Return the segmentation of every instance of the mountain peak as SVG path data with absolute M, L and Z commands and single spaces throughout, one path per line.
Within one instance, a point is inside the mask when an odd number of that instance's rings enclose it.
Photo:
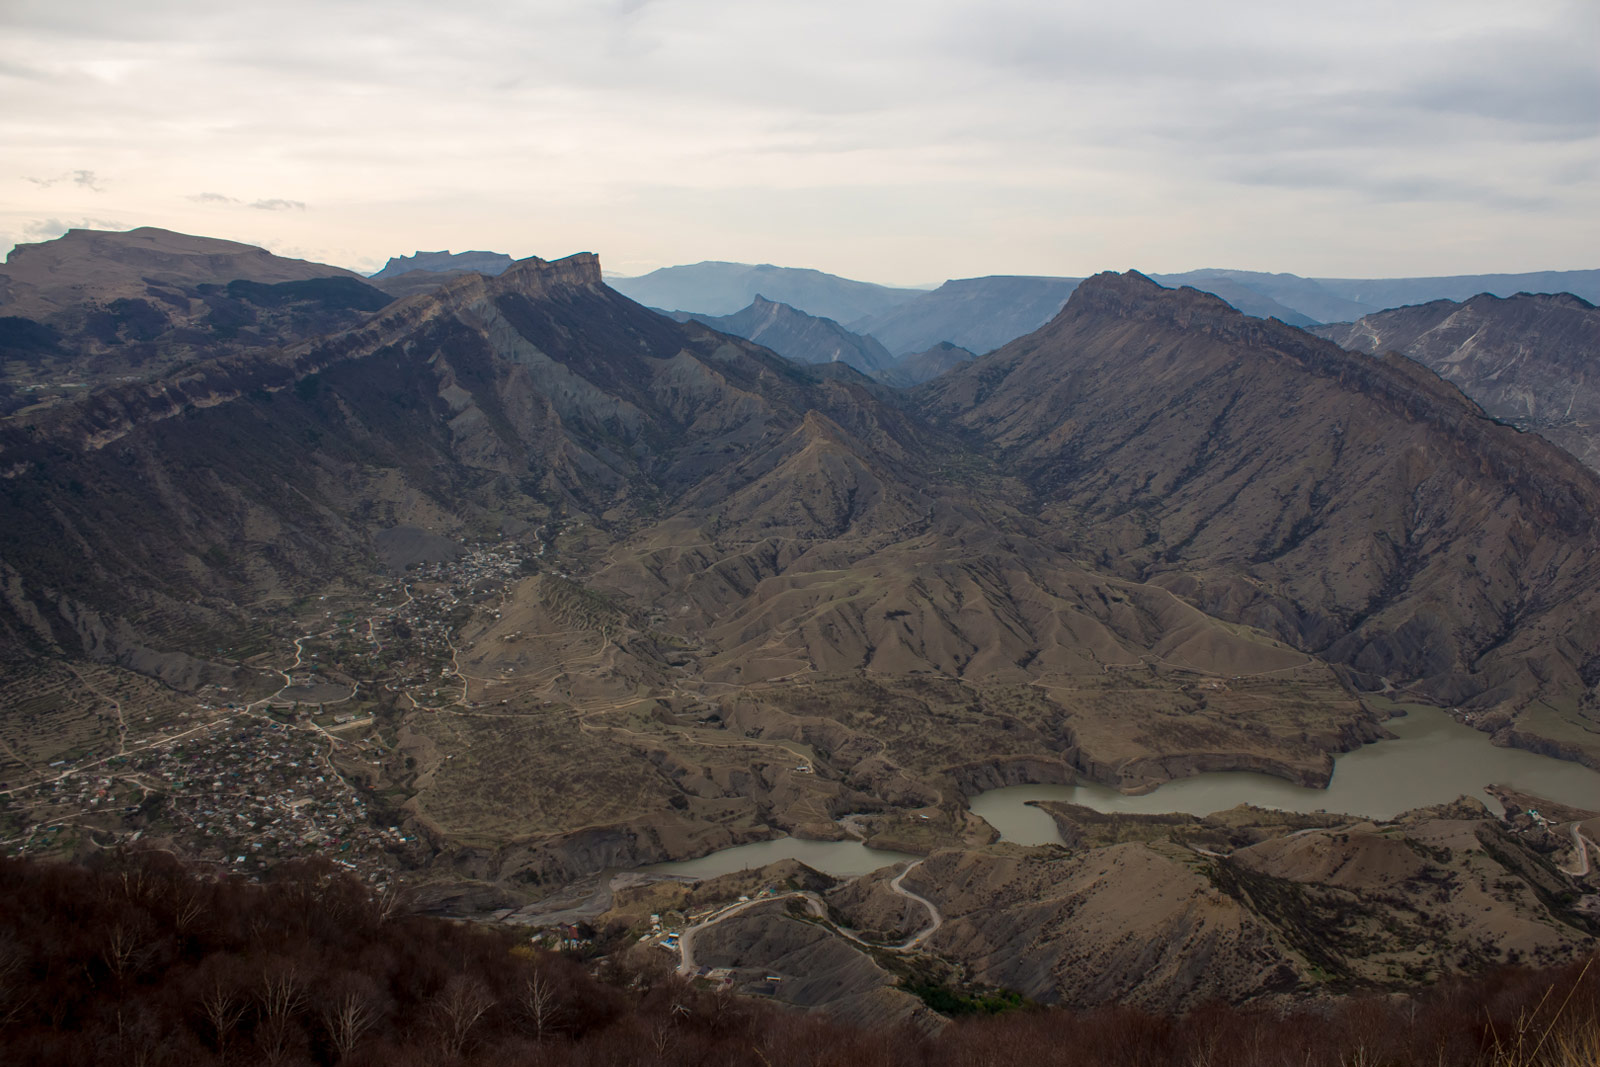
M 554 261 L 547 261 L 534 257 L 516 261 L 509 266 L 500 277 L 503 282 L 526 292 L 530 287 L 541 292 L 560 287 L 591 287 L 603 284 L 601 264 L 597 254 L 590 252 L 579 252 Z

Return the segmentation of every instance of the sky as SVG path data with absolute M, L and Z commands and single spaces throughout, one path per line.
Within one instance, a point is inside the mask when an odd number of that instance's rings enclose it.
M 155 226 L 259 244 L 275 252 L 367 271 L 417 249 L 483 249 L 551 258 L 587 249 L 618 275 L 702 260 L 766 262 L 903 285 L 994 273 L 1074 275 L 1132 267 L 1156 273 L 1217 266 L 1345 278 L 1600 268 L 1600 4 L 1592 0 L 1271 0 L 1097 2 L 1016 0 L 567 0 L 275 0 L 262 4 L 145 0 L 0 0 L 0 251 L 76 228 Z

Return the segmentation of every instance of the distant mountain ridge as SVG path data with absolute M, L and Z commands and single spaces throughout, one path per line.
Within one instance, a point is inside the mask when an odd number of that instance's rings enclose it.
M 941 342 L 924 351 L 902 356 L 882 378 L 888 384 L 904 387 L 910 387 L 930 380 L 954 368 L 972 361 L 978 357 L 972 351 L 949 342 Z
M 503 253 L 478 250 L 455 253 L 446 250 L 435 252 L 418 251 L 410 256 L 391 257 L 382 269 L 370 276 L 373 280 L 395 278 L 413 271 L 440 272 L 471 271 L 491 276 L 501 274 L 515 262 L 511 256 Z
M 722 316 L 677 313 L 673 316 L 699 321 L 716 329 L 756 342 L 789 359 L 808 364 L 843 362 L 869 375 L 888 369 L 894 361 L 891 355 L 876 339 L 851 332 L 832 319 L 810 315 L 787 304 L 769 300 L 759 294 L 749 306 L 732 315 Z
M 952 280 L 889 311 L 851 323 L 851 329 L 877 337 L 896 356 L 922 352 L 944 341 L 977 353 L 988 352 L 1044 325 L 1061 309 L 1080 279 L 1020 276 L 991 276 Z
M 1600 270 L 1587 270 L 1383 279 L 1311 278 L 1290 274 L 1232 270 L 1205 269 L 1176 274 L 1150 275 L 1165 286 L 1187 285 L 1219 296 L 1248 314 L 1277 317 L 1293 325 L 1349 321 L 1377 311 L 1438 300 L 1464 301 L 1483 292 L 1506 298 L 1521 292 L 1540 293 L 1570 292 L 1593 303 L 1600 302 Z M 1310 321 L 1297 323 L 1263 305 L 1260 312 L 1244 304 L 1266 300 Z
M 701 263 L 663 268 L 638 277 L 606 279 L 612 288 L 645 306 L 718 316 L 733 314 L 748 306 L 759 296 L 789 305 L 809 314 L 845 323 L 881 313 L 921 295 L 923 290 L 891 287 L 853 280 L 811 269 L 709 261 Z
M 1445 300 L 1381 311 L 1353 322 L 1313 327 L 1311 331 L 1348 349 L 1378 355 L 1394 351 L 1418 361 L 1457 386 L 1492 415 L 1541 434 L 1596 469 L 1600 469 L 1600 386 L 1595 379 L 1600 366 L 1600 309 L 1573 294 L 1524 294 L 1503 298 L 1483 293 L 1461 303 Z
M 732 315 L 747 306 L 759 295 L 814 316 L 833 319 L 854 333 L 873 336 L 895 357 L 924 351 L 945 341 L 978 353 L 991 351 L 1046 324 L 1060 309 L 1081 279 L 1067 277 L 998 275 L 949 280 L 931 291 L 888 287 L 805 269 L 710 261 L 664 268 L 639 277 L 607 279 L 614 289 L 650 307 L 714 316 Z M 1209 268 L 1148 277 L 1169 288 L 1187 286 L 1215 295 L 1246 314 L 1302 327 L 1353 320 L 1384 309 L 1440 299 L 1465 300 L 1482 292 L 1507 297 L 1520 292 L 1570 292 L 1591 302 L 1600 302 L 1600 270 L 1589 270 L 1385 279 L 1311 278 L 1293 274 Z

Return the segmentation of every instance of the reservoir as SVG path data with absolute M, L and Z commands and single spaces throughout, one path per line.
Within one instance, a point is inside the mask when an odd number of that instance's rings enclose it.
M 1383 723 L 1397 738 L 1376 742 L 1337 757 L 1328 789 L 1305 788 L 1275 777 L 1251 772 L 1213 772 L 1171 782 L 1146 795 L 1128 796 L 1101 785 L 1007 787 L 986 792 L 972 799 L 971 810 L 988 821 L 1007 840 L 1022 844 L 1062 843 L 1054 819 L 1028 801 L 1066 801 L 1103 812 L 1207 814 L 1246 803 L 1260 807 L 1300 812 L 1324 810 L 1383 820 L 1414 808 L 1449 802 L 1464 794 L 1480 800 L 1497 813 L 1502 806 L 1482 790 L 1490 784 L 1505 785 L 1580 808 L 1600 809 L 1600 773 L 1579 764 L 1492 745 L 1489 735 L 1458 723 L 1441 709 L 1408 704 L 1406 715 Z
M 1029 801 L 1066 801 L 1103 812 L 1207 814 L 1242 804 L 1300 812 L 1326 811 L 1384 820 L 1409 809 L 1450 802 L 1463 794 L 1480 800 L 1497 813 L 1502 806 L 1483 790 L 1490 784 L 1505 785 L 1580 808 L 1600 809 L 1600 773 L 1579 764 L 1492 745 L 1489 735 L 1458 723 L 1441 709 L 1408 704 L 1406 715 L 1385 721 L 1385 729 L 1397 736 L 1336 756 L 1328 789 L 1306 788 L 1272 776 L 1250 772 L 1212 772 L 1170 782 L 1145 795 L 1127 796 L 1103 785 L 1025 785 L 989 790 L 972 799 L 970 809 L 993 825 L 1004 840 L 1026 845 L 1062 843 L 1054 819 Z M 726 849 L 698 859 L 653 865 L 643 872 L 705 879 L 790 858 L 836 877 L 851 877 L 918 857 L 899 852 L 870 849 L 857 840 L 815 841 L 786 837 Z

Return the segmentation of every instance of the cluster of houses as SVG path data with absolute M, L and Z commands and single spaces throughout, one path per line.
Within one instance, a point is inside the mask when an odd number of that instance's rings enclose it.
M 257 717 L 211 734 L 148 750 L 131 760 L 127 772 L 166 796 L 160 812 L 162 834 L 176 840 L 190 856 L 249 870 L 268 867 L 289 858 L 320 855 L 336 860 L 376 882 L 393 870 L 408 847 L 418 848 L 398 827 L 375 824 L 362 797 L 341 778 L 327 758 L 327 742 L 311 732 Z
M 54 820 L 43 820 L 28 837 L 9 846 L 16 853 L 48 851 L 58 843 L 62 826 L 91 827 L 125 840 L 160 839 L 184 856 L 253 875 L 287 859 L 317 856 L 328 858 L 375 884 L 386 884 L 411 852 L 421 853 L 422 845 L 399 828 L 376 821 L 358 792 L 346 783 L 327 759 L 328 741 L 312 731 L 279 723 L 263 715 L 220 722 L 214 729 L 105 761 L 94 773 L 76 774 L 37 788 Z

